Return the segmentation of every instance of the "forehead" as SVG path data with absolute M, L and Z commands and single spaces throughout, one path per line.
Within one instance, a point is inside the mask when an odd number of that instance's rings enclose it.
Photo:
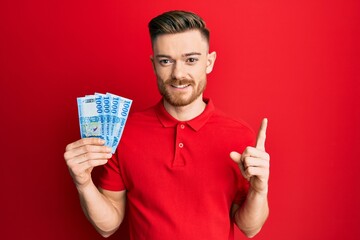
M 189 52 L 199 52 L 206 53 L 208 50 L 208 44 L 206 39 L 202 35 L 199 30 L 191 30 L 180 33 L 170 34 L 164 34 L 160 35 L 154 40 L 153 44 L 153 48 L 154 54 L 160 54 L 175 55 L 179 53 L 181 54 Z

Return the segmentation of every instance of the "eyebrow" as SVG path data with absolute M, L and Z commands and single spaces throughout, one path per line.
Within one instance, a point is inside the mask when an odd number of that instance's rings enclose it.
M 198 56 L 202 55 L 201 53 L 197 52 L 192 52 L 188 53 L 182 54 L 182 57 L 187 57 L 195 55 L 200 55 Z M 156 58 L 171 58 L 171 56 L 162 54 L 158 54 L 157 56 L 156 54 Z

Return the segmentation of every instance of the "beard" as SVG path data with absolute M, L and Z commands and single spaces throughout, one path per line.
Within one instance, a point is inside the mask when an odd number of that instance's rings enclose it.
M 160 93 L 167 102 L 173 106 L 178 107 L 180 107 L 188 105 L 195 101 L 199 96 L 201 96 L 204 91 L 206 87 L 206 83 L 207 83 L 206 79 L 199 81 L 199 83 L 197 86 L 193 80 L 186 80 L 170 79 L 165 81 L 165 82 L 158 78 L 157 80 L 158 84 L 158 88 Z M 180 91 L 179 91 L 175 93 L 171 91 L 170 91 L 166 88 L 172 88 L 171 84 L 172 85 L 178 85 L 176 86 L 185 85 L 189 85 L 188 88 L 192 88 L 193 90 L 190 96 L 186 96 L 187 94 Z

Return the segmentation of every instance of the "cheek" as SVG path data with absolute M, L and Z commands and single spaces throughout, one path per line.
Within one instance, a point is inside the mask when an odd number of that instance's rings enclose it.
M 171 73 L 168 69 L 160 67 L 158 67 L 155 69 L 155 73 L 158 79 L 162 79 L 164 80 L 168 79 L 171 74 Z
M 193 68 L 192 75 L 193 77 L 197 79 L 201 80 L 205 78 L 206 78 L 206 66 L 203 65 L 198 67 L 194 69 Z
M 205 61 L 201 61 L 200 65 L 199 63 L 198 66 L 197 65 L 196 70 L 199 75 L 201 74 L 205 74 L 206 72 L 207 66 Z

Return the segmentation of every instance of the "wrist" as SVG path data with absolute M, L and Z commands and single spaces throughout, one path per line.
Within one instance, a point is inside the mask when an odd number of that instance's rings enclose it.
M 76 187 L 80 195 L 81 194 L 82 194 L 88 191 L 93 188 L 96 188 L 92 180 L 89 180 L 88 182 L 81 184 L 76 184 Z
M 250 195 L 256 195 L 260 197 L 267 197 L 268 193 L 268 187 L 264 188 L 260 190 L 255 188 L 250 185 L 249 192 Z

